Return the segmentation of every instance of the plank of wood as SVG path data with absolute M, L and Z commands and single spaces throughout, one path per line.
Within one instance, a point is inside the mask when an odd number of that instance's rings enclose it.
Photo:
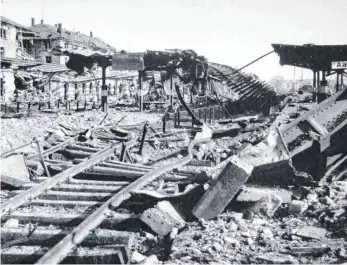
M 129 232 L 117 231 L 105 229 L 97 229 L 91 233 L 86 238 L 81 244 L 83 246 L 94 246 L 108 244 L 123 244 L 128 245 L 133 239 L 133 233 Z M 53 246 L 59 242 L 63 238 L 71 232 L 71 229 L 46 229 L 41 227 L 36 229 L 32 235 L 26 241 L 21 243 L 20 245 L 36 245 Z M 1 244 L 18 238 L 27 236 L 29 232 L 28 228 L 3 228 L 3 226 L 0 230 L 1 234 Z
M 90 215 L 86 214 L 73 214 L 69 213 L 59 214 L 44 213 L 32 212 L 27 213 L 18 211 L 16 211 L 8 215 L 4 215 L 1 219 L 2 223 L 12 218 L 18 219 L 21 224 L 33 223 L 37 223 L 41 224 L 52 225 L 75 226 L 79 224 L 85 220 Z M 115 226 L 120 223 L 126 221 L 136 219 L 139 217 L 136 215 L 130 214 L 116 213 L 114 212 L 104 219 L 101 225 L 101 227 L 109 228 Z
M 115 246 L 86 248 L 84 247 L 78 248 L 71 253 L 71 255 L 64 259 L 63 264 L 124 264 L 123 254 L 124 250 L 120 249 L 125 247 L 121 245 Z M 15 246 L 1 251 L 1 259 L 2 263 L 7 264 L 21 264 L 28 263 L 33 264 L 49 250 L 47 247 L 33 246 Z
M 60 184 L 52 188 L 52 190 L 57 191 L 64 191 L 85 192 L 114 192 L 118 190 L 124 186 L 124 183 L 123 185 L 119 184 L 116 182 L 114 182 L 113 185 L 107 185 L 109 186 L 101 185 L 80 184 L 74 183 L 66 183 Z M 21 186 L 21 189 L 28 189 L 38 184 L 36 183 L 26 183 Z
M 39 195 L 40 200 L 41 199 L 60 200 L 87 200 L 94 201 L 105 200 L 109 198 L 110 198 L 113 193 L 111 192 L 82 192 L 54 191 L 50 190 L 46 192 Z M 16 195 L 22 193 L 20 192 L 24 192 L 21 190 L 17 190 L 11 192 L 12 195 Z M 119 190 L 123 187 L 119 187 L 118 190 Z
M 35 199 L 30 202 L 28 202 L 24 205 L 39 206 L 51 206 L 56 207 L 61 206 L 69 208 L 82 207 L 91 207 L 103 205 L 104 201 L 86 201 L 66 200 L 51 200 L 39 199 Z

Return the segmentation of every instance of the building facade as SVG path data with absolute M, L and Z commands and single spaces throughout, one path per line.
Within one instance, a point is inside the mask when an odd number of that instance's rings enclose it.
M 35 18 L 31 18 L 31 26 L 29 29 L 37 34 L 33 41 L 34 45 L 27 51 L 37 60 L 44 63 L 66 64 L 68 60 L 68 56 L 61 55 L 57 50 L 63 49 L 76 50 L 89 50 L 107 52 L 116 52 L 115 48 L 94 37 L 92 31 L 88 36 L 82 33 L 68 30 L 63 27 L 62 23 L 51 25 L 45 24 L 43 19 L 39 24 L 35 24 Z
M 25 47 L 29 47 L 33 46 L 33 39 L 35 35 L 34 33 L 24 26 L 2 16 L 1 17 L 1 40 L 0 44 L 1 52 L 1 58 L 7 57 L 8 58 L 12 58 L 33 60 L 35 58 L 28 54 Z

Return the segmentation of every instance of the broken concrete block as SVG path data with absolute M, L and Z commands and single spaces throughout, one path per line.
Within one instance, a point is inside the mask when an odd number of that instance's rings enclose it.
M 235 247 L 239 247 L 240 246 L 240 242 L 237 240 L 233 238 L 229 237 L 224 237 L 226 238 L 223 238 L 225 243 L 230 244 Z
M 15 187 L 19 187 L 25 183 L 30 182 L 29 178 L 29 174 L 25 161 L 24 156 L 20 154 L 16 154 L 18 155 L 12 155 L 1 159 L 1 182 L 2 182 Z
M 282 203 L 287 203 L 291 202 L 292 192 L 286 189 L 277 188 L 261 187 L 251 187 L 247 185 L 244 185 L 241 192 L 237 196 L 236 200 L 240 202 L 256 202 L 260 200 L 262 198 L 268 196 L 272 194 L 279 196 L 282 200 Z
M 209 128 L 206 124 L 204 124 L 201 126 L 202 130 L 201 132 L 197 132 L 194 138 L 194 140 L 204 139 L 208 138 L 211 139 L 213 134 L 213 130 Z
M 280 254 L 276 253 L 264 253 L 266 254 L 257 257 L 256 259 L 262 261 L 264 261 L 268 263 L 277 264 L 296 264 L 300 263 L 293 257 L 289 255 Z
M 308 206 L 308 204 L 307 203 L 303 201 L 294 200 L 290 202 L 288 206 L 290 207 L 288 208 L 289 214 L 296 215 L 302 214 L 303 212 L 307 210 Z
M 164 236 L 170 233 L 174 227 L 179 228 L 184 228 L 185 222 L 177 210 L 173 207 L 171 203 L 167 201 L 161 201 L 153 208 L 148 209 L 141 215 L 140 219 L 145 223 L 155 232 L 160 236 Z
M 319 239 L 324 238 L 327 233 L 326 229 L 316 227 L 308 226 L 303 226 L 296 231 L 295 235 L 305 238 L 314 239 Z
M 178 233 L 178 228 L 174 227 L 172 229 L 172 231 L 171 231 L 169 236 L 171 240 L 174 240 L 176 237 Z
M 137 264 L 142 261 L 146 259 L 147 257 L 136 251 L 134 251 L 132 255 L 131 262 L 133 264 Z
M 282 199 L 278 196 L 274 194 L 271 194 L 271 195 L 263 197 L 253 205 L 250 209 L 255 215 L 266 216 L 271 218 L 282 203 Z
M 235 156 L 233 156 L 226 165 L 213 184 L 209 188 L 202 197 L 193 209 L 192 212 L 197 218 L 202 218 L 208 220 L 214 218 L 224 210 L 224 209 L 237 193 L 242 185 L 246 182 L 248 178 L 252 173 L 253 167 L 246 163 L 245 161 L 241 160 Z
M 281 185 L 292 184 L 294 173 L 293 169 L 289 162 L 290 158 L 286 146 L 281 137 L 280 133 L 277 129 L 270 131 L 266 139 L 256 145 L 250 145 L 239 152 L 238 156 L 254 167 L 252 175 L 249 179 L 249 183 L 255 183 L 277 185 Z
M 159 264 L 159 261 L 156 255 L 152 255 L 142 261 L 137 264 L 146 265 L 154 265 Z

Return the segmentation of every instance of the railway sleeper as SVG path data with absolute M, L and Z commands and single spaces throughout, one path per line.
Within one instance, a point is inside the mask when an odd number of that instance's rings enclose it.
M 59 206 L 67 208 L 84 207 L 89 207 L 100 206 L 105 202 L 103 201 L 85 201 L 65 200 L 51 200 L 39 199 L 35 199 L 30 202 L 28 202 L 24 205 L 39 206 L 44 206 L 59 207 Z
M 118 185 L 127 185 L 131 182 L 127 181 L 110 181 L 92 180 L 88 180 L 71 178 L 66 182 L 72 184 L 91 185 L 100 185 L 104 186 L 113 185 L 116 183 Z M 47 180 L 49 178 L 45 177 L 38 177 L 34 179 L 34 182 L 39 183 L 40 183 Z
M 109 198 L 114 194 L 111 192 L 82 192 L 60 191 L 54 191 L 50 190 L 46 192 L 39 195 L 38 198 L 42 199 L 57 200 L 71 200 L 92 201 L 98 201 L 102 200 L 107 201 L 105 200 Z M 11 195 L 17 195 L 24 191 L 21 190 L 11 191 Z M 118 187 L 118 191 L 119 190 L 123 187 Z
M 100 246 L 89 248 L 83 247 L 79 247 L 75 250 L 60 263 L 65 264 L 127 264 L 130 258 L 129 251 L 124 245 L 109 245 L 105 246 Z M 38 246 L 14 246 L 2 251 L 1 256 L 1 262 L 5 264 L 33 264 L 45 254 L 50 248 Z
M 8 215 L 4 215 L 0 221 L 5 222 L 9 219 L 14 218 L 18 220 L 20 224 L 37 223 L 41 225 L 51 225 L 62 226 L 66 227 L 79 225 L 83 221 L 91 215 L 87 214 L 75 214 L 70 213 L 58 214 L 43 213 L 33 212 L 24 212 L 16 211 Z M 136 224 L 140 223 L 138 215 L 132 214 L 126 214 L 122 213 L 112 212 L 112 214 L 103 220 L 99 228 L 116 229 L 120 228 L 125 229 L 132 226 L 132 224 Z
M 81 242 L 81 246 L 92 247 L 92 246 L 120 244 L 125 245 L 129 247 L 133 244 L 134 236 L 132 232 L 117 231 L 105 229 L 100 229 L 98 228 L 90 234 Z M 38 227 L 31 235 L 27 240 L 15 245 L 43 245 L 49 247 L 56 245 L 62 239 L 70 233 L 71 233 L 71 229 L 54 229 L 42 227 Z M 15 239 L 26 237 L 29 233 L 28 228 L 21 227 L 19 228 L 1 228 L 1 243 L 2 245 L 6 243 Z
M 85 184 L 65 183 L 60 184 L 52 188 L 53 191 L 64 191 L 85 192 L 113 192 L 117 191 L 124 186 L 127 185 L 122 182 L 121 181 L 119 185 L 116 181 L 112 183 L 112 185 L 109 184 L 108 186 L 103 185 Z M 26 183 L 21 186 L 21 189 L 28 189 L 32 187 L 37 185 L 37 183 L 35 183 L 29 182 L 31 183 Z

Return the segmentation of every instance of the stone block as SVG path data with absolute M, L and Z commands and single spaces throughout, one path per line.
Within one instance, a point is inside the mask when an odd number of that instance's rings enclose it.
M 15 154 L 17 155 L 12 155 L 5 158 L 2 158 L 0 163 L 1 165 L 1 182 L 2 182 L 15 187 L 19 187 L 25 183 L 30 182 L 29 178 L 29 174 L 25 161 L 24 156 L 20 154 Z
M 207 220 L 214 218 L 224 210 L 224 209 L 237 193 L 242 185 L 246 182 L 248 178 L 252 173 L 253 167 L 246 162 L 234 156 L 229 161 L 214 182 L 205 193 L 193 209 L 192 212 L 197 218 Z
M 288 208 L 289 214 L 296 215 L 298 215 L 302 213 L 308 208 L 308 204 L 306 202 L 297 200 L 294 200 L 290 202 L 288 206 L 290 207 Z
M 309 226 L 303 226 L 297 230 L 295 234 L 298 236 L 305 238 L 312 239 L 320 239 L 326 236 L 327 232 L 326 229 L 322 228 L 315 227 Z
M 140 219 L 150 227 L 154 232 L 160 236 L 164 236 L 170 233 L 174 227 L 178 228 L 182 228 L 185 224 L 185 220 L 181 216 L 179 212 L 176 209 L 170 202 L 166 201 L 161 201 L 153 208 L 148 209 L 141 215 Z

